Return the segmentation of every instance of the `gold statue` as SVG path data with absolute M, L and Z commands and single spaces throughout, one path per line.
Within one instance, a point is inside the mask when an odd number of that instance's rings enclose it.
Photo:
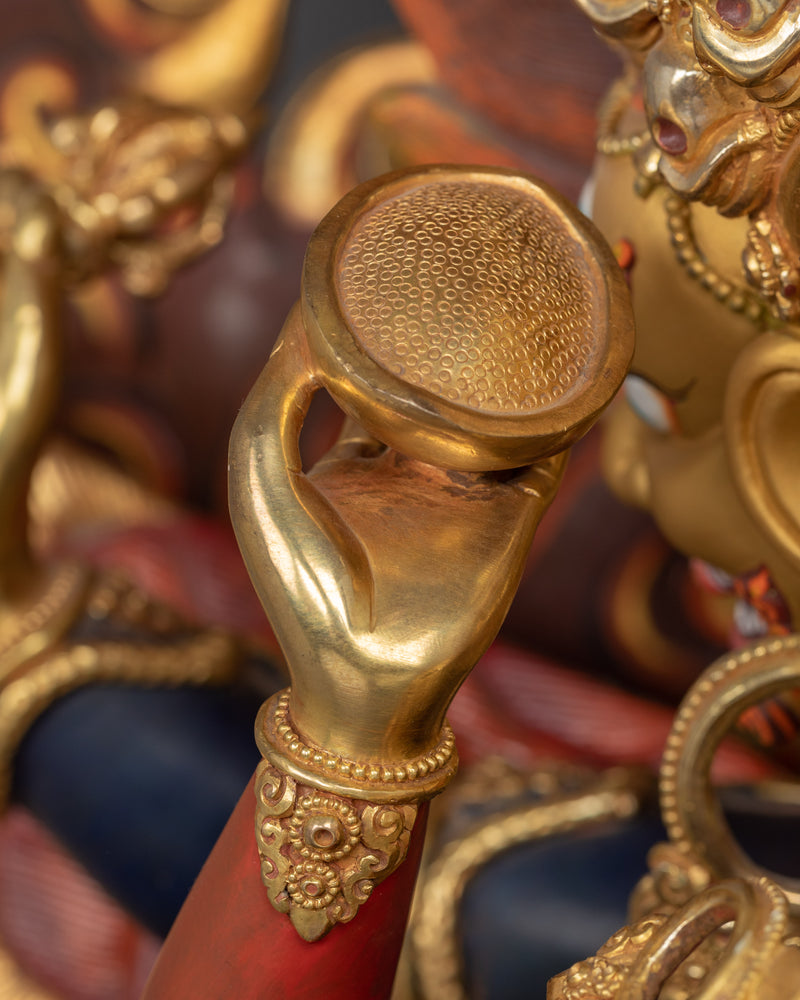
M 60 315 L 65 286 L 85 278 L 110 260 L 158 287 L 169 272 L 204 243 L 199 232 L 163 243 L 149 233 L 170 211 L 191 201 L 215 203 L 215 174 L 239 145 L 216 141 L 213 123 L 207 119 L 205 156 L 181 135 L 180 122 L 190 129 L 202 116 L 160 111 L 148 104 L 121 109 L 109 106 L 61 131 L 83 137 L 77 157 L 94 159 L 106 168 L 91 175 L 92 195 L 76 184 L 57 186 L 53 191 L 24 169 L 0 169 L 0 250 L 3 262 L 0 316 L 0 651 L 0 811 L 6 806 L 14 752 L 30 724 L 55 698 L 89 681 L 124 680 L 157 683 L 203 682 L 230 677 L 237 658 L 234 641 L 219 632 L 186 636 L 186 627 L 175 614 L 151 601 L 128 582 L 69 563 L 51 564 L 32 550 L 27 499 L 32 472 L 52 423 L 61 388 L 63 350 Z M 149 629 L 166 640 L 163 647 L 112 641 L 71 642 L 70 631 L 87 614 L 94 619 L 118 618 L 131 627 Z M 162 178 L 172 185 L 169 195 L 158 196 L 144 166 L 143 152 L 166 149 L 175 172 Z M 89 137 L 104 121 L 106 145 L 95 149 Z M 166 143 L 163 124 L 172 120 Z
M 549 982 L 546 1000 L 716 1000 L 793 1000 L 800 995 L 800 952 L 788 920 L 785 897 L 766 879 L 755 882 L 731 879 L 704 890 L 672 915 L 657 913 L 640 920 L 616 934 L 594 955 Z
M 661 807 L 670 840 L 650 853 L 650 870 L 631 897 L 632 923 L 590 958 L 552 980 L 549 1000 L 583 997 L 745 998 L 790 997 L 800 993 L 797 885 L 754 864 L 735 842 L 711 789 L 709 770 L 716 748 L 743 713 L 769 698 L 795 694 L 800 679 L 796 629 L 800 607 L 800 513 L 794 456 L 798 437 L 800 238 L 796 209 L 800 35 L 796 4 L 763 0 L 576 0 L 597 26 L 624 54 L 627 69 L 603 108 L 592 216 L 627 259 L 637 322 L 637 345 L 625 397 L 608 424 L 605 465 L 610 481 L 623 498 L 651 510 L 666 536 L 682 551 L 710 563 L 709 578 L 738 595 L 737 638 L 753 643 L 710 666 L 688 693 L 675 720 L 661 770 Z
M 786 997 L 800 996 L 800 952 L 797 935 L 800 901 L 796 880 L 784 878 L 756 864 L 736 843 L 714 793 L 709 772 L 715 753 L 743 710 L 800 682 L 797 635 L 771 639 L 731 654 L 712 664 L 689 691 L 677 715 L 666 747 L 660 775 L 661 815 L 670 840 L 651 849 L 648 873 L 641 879 L 630 900 L 630 922 L 593 956 L 551 980 L 547 1000 L 583 1000 L 590 997 L 629 998 L 662 997 L 667 1000 Z M 723 926 L 734 919 L 733 928 Z
M 236 117 L 163 108 L 149 102 L 131 100 L 79 117 L 61 119 L 53 126 L 53 142 L 60 151 L 63 171 L 58 181 L 48 181 L 19 166 L 0 168 L 0 253 L 2 257 L 2 303 L 0 307 L 0 811 L 6 806 L 14 752 L 30 724 L 56 697 L 92 680 L 123 680 L 156 683 L 202 682 L 230 677 L 238 656 L 232 639 L 220 633 L 189 635 L 179 617 L 113 575 L 97 574 L 75 563 L 50 563 L 32 549 L 28 505 L 31 476 L 54 417 L 61 389 L 63 348 L 60 321 L 65 291 L 114 264 L 139 293 L 158 291 L 175 268 L 219 239 L 231 181 L 229 165 L 242 148 L 246 132 Z M 70 631 L 86 615 L 95 620 L 116 618 L 165 638 L 163 648 L 122 642 L 71 642 Z M 186 227 L 158 232 L 167 220 L 190 207 L 194 222 Z
M 617 2 L 613 0 L 576 0 L 603 33 L 626 57 L 626 73 L 609 95 L 603 112 L 591 212 L 604 235 L 627 255 L 638 338 L 625 401 L 615 408 L 607 429 L 605 467 L 610 482 L 623 499 L 650 509 L 667 538 L 680 550 L 726 572 L 730 588 L 743 592 L 738 622 L 745 638 L 790 631 L 800 612 L 800 512 L 793 454 L 797 423 L 800 232 L 795 207 L 798 154 L 800 42 L 794 5 L 781 2 Z M 752 587 L 749 578 L 763 570 L 762 578 Z
M 233 430 L 230 457 L 231 516 L 247 567 L 287 658 L 292 688 L 267 702 L 256 726 L 264 761 L 257 784 L 259 845 L 270 898 L 309 940 L 355 915 L 364 883 L 382 879 L 401 861 L 418 803 L 441 790 L 455 771 L 457 754 L 444 715 L 454 692 L 497 632 L 513 595 L 533 533 L 557 487 L 567 447 L 607 405 L 626 370 L 633 337 L 622 274 L 592 228 L 559 197 L 528 179 L 498 170 L 441 167 L 399 172 L 361 186 L 344 199 L 317 228 L 307 252 L 301 304 L 294 309 Z M 313 394 L 324 386 L 350 417 L 337 445 L 310 473 L 301 468 L 297 441 Z

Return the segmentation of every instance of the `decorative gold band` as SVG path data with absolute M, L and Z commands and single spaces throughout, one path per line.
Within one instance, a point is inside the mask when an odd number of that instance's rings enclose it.
M 351 760 L 305 743 L 293 727 L 290 716 L 290 692 L 286 690 L 273 696 L 263 704 L 256 721 L 256 740 L 263 757 L 280 771 L 309 786 L 344 796 L 373 802 L 394 804 L 417 802 L 433 797 L 445 787 L 456 773 L 458 760 L 453 731 L 445 723 L 438 742 L 428 754 L 409 761 L 386 763 Z
M 256 839 L 260 857 L 262 878 L 272 905 L 280 912 L 287 912 L 295 929 L 307 941 L 317 941 L 337 923 L 351 921 L 377 885 L 390 875 L 405 859 L 418 808 L 415 804 L 378 804 L 324 792 L 299 782 L 263 760 L 256 774 Z
M 261 863 L 262 879 L 274 908 L 287 913 L 299 935 L 310 942 L 321 938 L 335 923 L 351 921 L 377 884 L 390 875 L 405 859 L 419 803 L 441 791 L 456 772 L 458 761 L 452 729 L 445 723 L 436 746 L 427 755 L 399 764 L 355 761 L 305 743 L 295 730 L 290 717 L 290 688 L 271 697 L 263 704 L 256 721 L 256 740 L 264 758 L 256 774 L 256 837 Z

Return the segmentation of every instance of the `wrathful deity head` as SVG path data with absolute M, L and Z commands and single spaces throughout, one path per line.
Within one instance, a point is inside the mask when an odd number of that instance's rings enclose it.
M 624 498 L 651 510 L 666 536 L 678 549 L 701 560 L 712 584 L 738 593 L 737 625 L 742 637 L 789 631 L 800 621 L 800 474 L 794 457 L 800 437 L 800 166 L 800 3 L 772 0 L 576 0 L 600 31 L 623 55 L 627 69 L 603 109 L 593 201 L 593 218 L 626 263 L 637 323 L 637 346 L 626 392 L 608 428 L 605 465 L 611 483 Z

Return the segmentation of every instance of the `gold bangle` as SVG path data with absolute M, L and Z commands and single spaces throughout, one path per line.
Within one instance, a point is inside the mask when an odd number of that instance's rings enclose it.
M 274 695 L 262 705 L 256 720 L 256 741 L 263 757 L 278 770 L 309 786 L 344 796 L 380 803 L 410 803 L 428 799 L 442 791 L 456 773 L 458 760 L 453 732 L 447 722 L 443 727 L 437 744 L 426 754 L 408 761 L 396 762 L 355 761 L 306 743 L 292 725 L 290 710 L 290 690 L 285 690 Z
M 428 754 L 403 762 L 356 761 L 306 743 L 293 727 L 290 711 L 290 688 L 273 696 L 263 704 L 256 720 L 256 740 L 263 757 L 256 776 L 256 837 L 263 881 L 273 907 L 288 914 L 300 937 L 315 942 L 336 924 L 353 919 L 376 885 L 389 876 L 405 859 L 420 802 L 440 792 L 456 772 L 458 761 L 452 729 L 445 723 L 437 743 Z

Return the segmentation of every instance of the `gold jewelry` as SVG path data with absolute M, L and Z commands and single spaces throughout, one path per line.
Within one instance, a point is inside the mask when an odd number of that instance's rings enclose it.
M 800 919 L 800 887 L 793 881 L 767 872 L 745 855 L 735 842 L 716 800 L 710 776 L 710 769 L 716 750 L 744 710 L 783 690 L 800 686 L 800 635 L 789 635 L 737 651 L 713 664 L 692 687 L 680 707 L 667 742 L 660 774 L 661 813 L 670 841 L 680 853 L 706 868 L 712 878 L 740 877 L 756 879 L 766 874 L 787 894 L 793 919 Z
M 529 784 L 542 784 L 543 779 L 555 787 L 540 801 L 494 813 L 444 849 L 422 876 L 411 924 L 414 968 L 424 1000 L 468 1000 L 463 983 L 461 949 L 458 934 L 460 904 L 470 880 L 497 855 L 513 847 L 560 835 L 611 820 L 628 819 L 639 811 L 650 786 L 639 769 L 616 768 L 599 775 L 582 773 L 577 790 L 575 769 L 561 765 L 542 768 L 529 777 Z
M 599 154 L 609 156 L 619 156 L 632 155 L 644 147 L 651 139 L 650 130 L 645 127 L 640 131 L 627 136 L 617 136 L 617 130 L 623 116 L 629 105 L 637 83 L 637 74 L 629 71 L 612 83 L 597 112 L 597 132 L 596 149 Z
M 449 725 L 445 723 L 437 743 L 427 754 L 405 761 L 388 765 L 382 762 L 352 760 L 305 743 L 293 727 L 290 714 L 290 690 L 275 694 L 262 705 L 256 720 L 256 740 L 263 757 L 283 772 L 304 783 L 345 796 L 351 796 L 374 802 L 399 803 L 419 801 L 434 796 L 445 787 L 456 773 L 458 761 L 454 735 Z
M 256 837 L 261 863 L 261 875 L 271 902 L 279 911 L 288 913 L 294 927 L 305 940 L 316 941 L 335 924 L 351 921 L 376 886 L 396 870 L 405 858 L 418 810 L 418 804 L 377 803 L 335 794 L 300 782 L 263 760 L 256 774 Z
M 73 624 L 83 610 L 91 578 L 89 571 L 75 564 L 67 563 L 56 566 L 49 574 L 43 570 L 44 589 L 27 603 L 11 608 L 0 608 L 0 684 L 8 679 L 18 667 L 59 640 Z
M 717 299 L 720 303 L 733 312 L 743 314 L 761 330 L 768 325 L 771 315 L 771 310 L 758 293 L 741 284 L 727 280 L 710 265 L 696 241 L 691 222 L 691 204 L 674 193 L 668 193 L 664 201 L 671 241 L 676 259 L 689 277 Z

